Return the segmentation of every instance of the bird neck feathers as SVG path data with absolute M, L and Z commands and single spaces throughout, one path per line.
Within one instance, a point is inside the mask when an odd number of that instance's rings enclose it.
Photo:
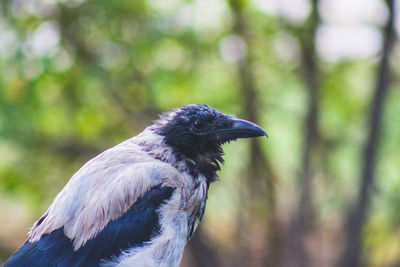
M 157 159 L 170 164 L 180 171 L 186 172 L 196 178 L 199 174 L 204 175 L 207 179 L 208 184 L 217 180 L 218 180 L 217 171 L 221 170 L 219 165 L 224 163 L 223 157 L 222 143 L 212 148 L 206 148 L 204 153 L 199 153 L 188 158 L 184 153 L 171 146 L 165 144 L 165 138 L 157 133 L 154 127 L 149 127 L 140 134 L 132 139 L 131 140 L 142 148 L 146 152 L 156 159 Z

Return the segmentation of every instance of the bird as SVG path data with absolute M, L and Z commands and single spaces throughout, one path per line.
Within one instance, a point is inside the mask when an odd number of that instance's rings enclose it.
M 44 214 L 33 225 L 28 234 L 28 239 L 5 263 L 4 267 L 21 266 L 138 266 L 150 267 L 154 266 L 169 267 L 179 266 L 185 246 L 194 233 L 204 214 L 210 184 L 218 179 L 217 173 L 224 162 L 222 144 L 241 138 L 267 136 L 266 132 L 257 124 L 222 113 L 207 105 L 191 104 L 165 112 L 151 125 L 146 128 L 139 134 L 103 152 L 87 162 L 74 174 Z

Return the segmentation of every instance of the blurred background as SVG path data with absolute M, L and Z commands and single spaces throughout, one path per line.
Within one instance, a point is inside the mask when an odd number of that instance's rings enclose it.
M 271 135 L 269 139 L 241 140 L 224 146 L 226 163 L 220 174 L 220 181 L 211 185 L 206 213 L 200 228 L 186 249 L 181 266 L 400 266 L 400 45 L 395 41 L 400 29 L 400 19 L 394 15 L 400 11 L 394 0 L 152 0 L 68 0 L 0 0 L 0 265 L 24 242 L 29 227 L 47 208 L 72 175 L 89 159 L 104 150 L 138 133 L 157 118 L 158 113 L 190 103 L 203 103 L 260 124 Z

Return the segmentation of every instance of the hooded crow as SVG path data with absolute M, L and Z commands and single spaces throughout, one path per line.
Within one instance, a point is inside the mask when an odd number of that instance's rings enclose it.
M 5 267 L 18 266 L 139 266 L 179 266 L 180 261 L 186 244 L 193 234 L 204 213 L 209 185 L 216 180 L 223 153 L 222 144 L 240 138 L 268 136 L 262 128 L 253 123 L 224 114 L 206 105 L 188 105 L 161 115 L 159 120 L 138 135 L 119 144 L 105 151 L 89 161 L 75 173 L 45 213 L 31 228 L 28 239 L 5 264 Z

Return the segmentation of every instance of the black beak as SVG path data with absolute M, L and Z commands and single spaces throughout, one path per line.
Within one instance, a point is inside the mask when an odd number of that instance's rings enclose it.
M 267 133 L 259 126 L 251 122 L 245 120 L 234 118 L 235 119 L 230 119 L 232 120 L 232 124 L 229 128 L 219 129 L 214 132 L 216 138 L 220 140 L 233 140 L 239 138 L 246 138 L 264 136 L 268 137 Z

